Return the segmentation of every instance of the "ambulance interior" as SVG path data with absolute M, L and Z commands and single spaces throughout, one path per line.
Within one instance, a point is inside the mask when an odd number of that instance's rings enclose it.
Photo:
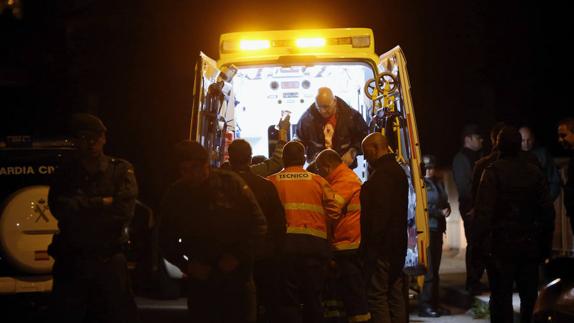
M 334 94 L 345 101 L 349 106 L 359 111 L 367 121 L 372 104 L 365 94 L 363 89 L 366 82 L 373 77 L 373 70 L 370 65 L 363 63 L 347 63 L 325 63 L 309 66 L 297 65 L 287 67 L 283 66 L 239 67 L 237 72 L 232 81 L 232 88 L 225 118 L 228 124 L 228 130 L 232 130 L 236 138 L 243 138 L 251 144 L 253 151 L 253 155 L 263 155 L 269 158 L 273 152 L 270 146 L 268 133 L 269 127 L 276 125 L 285 111 L 289 111 L 291 124 L 290 139 L 294 137 L 296 125 L 302 115 L 314 101 L 318 88 L 323 87 L 330 87 Z M 366 174 L 363 156 L 358 156 L 358 167 L 354 170 L 360 178 L 365 179 Z

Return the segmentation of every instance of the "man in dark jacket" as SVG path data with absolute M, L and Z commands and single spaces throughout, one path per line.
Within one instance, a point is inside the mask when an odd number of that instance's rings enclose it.
M 492 128 L 490 132 L 491 152 L 485 156 L 477 160 L 474 164 L 472 172 L 471 195 L 470 206 L 471 210 L 466 212 L 466 218 L 464 218 L 465 233 L 467 240 L 467 251 L 466 255 L 467 273 L 467 289 L 471 295 L 479 294 L 487 290 L 487 286 L 480 282 L 482 277 L 486 270 L 483 256 L 484 252 L 480 249 L 480 245 L 471 243 L 472 233 L 469 231 L 473 229 L 474 211 L 474 204 L 482 173 L 490 164 L 499 159 L 500 154 L 497 143 L 498 134 L 506 125 L 502 122 L 497 122 Z
M 404 171 L 397 162 L 394 155 L 389 152 L 387 139 L 380 133 L 372 133 L 363 140 L 362 147 L 366 159 L 373 170 L 368 179 L 362 186 L 360 195 L 361 207 L 361 238 L 360 249 L 365 264 L 369 309 L 372 316 L 372 322 L 404 322 L 407 316 L 405 299 L 403 293 L 402 271 L 404 264 L 407 248 L 408 182 Z
M 475 210 L 476 214 L 472 243 L 480 244 L 486 253 L 487 270 L 491 292 L 490 311 L 492 322 L 513 322 L 512 296 L 513 283 L 516 282 L 521 301 L 521 322 L 531 322 L 533 307 L 537 297 L 539 264 L 550 255 L 554 222 L 554 210 L 545 177 L 541 170 L 526 159 L 519 156 L 521 141 L 521 136 L 517 129 L 512 127 L 506 127 L 499 133 L 498 140 L 500 158 L 487 167 L 482 176 L 478 191 Z
M 133 214 L 137 192 L 137 186 L 132 165 L 127 161 L 108 156 L 103 153 L 103 148 L 106 142 L 106 128 L 98 117 L 88 114 L 77 114 L 72 117 L 71 125 L 74 143 L 78 146 L 77 154 L 70 160 L 64 163 L 56 172 L 49 191 L 49 204 L 51 212 L 58 221 L 59 233 L 55 234 L 48 250 L 55 261 L 53 269 L 54 282 L 52 294 L 53 298 L 52 314 L 55 322 L 83 322 L 88 319 L 100 322 L 137 322 L 136 308 L 129 282 L 127 263 L 123 250 L 126 241 L 125 230 Z
M 573 234 L 574 232 L 574 156 L 571 156 L 568 167 L 567 181 L 564 187 L 564 203 L 567 211 L 567 215 L 570 219 L 570 223 Z M 574 153 L 574 118 L 567 118 L 559 122 L 558 133 L 559 141 L 565 149 L 569 150 L 571 154 Z
M 167 260 L 180 268 L 188 277 L 188 308 L 193 318 L 200 322 L 246 322 L 250 308 L 248 293 L 249 281 L 252 274 L 254 251 L 254 241 L 265 236 L 267 229 L 266 220 L 251 190 L 238 175 L 230 171 L 209 168 L 208 152 L 197 142 L 183 141 L 176 146 L 181 178 L 170 186 L 163 199 L 160 216 L 160 246 Z
M 459 210 L 463 221 L 465 234 L 467 241 L 467 245 L 465 258 L 466 262 L 466 288 L 472 293 L 478 293 L 480 290 L 480 280 L 484 271 L 484 266 L 481 262 L 476 260 L 477 258 L 473 252 L 473 247 L 470 242 L 472 223 L 472 218 L 473 196 L 472 192 L 473 170 L 475 162 L 481 157 L 482 144 L 483 140 L 478 127 L 475 125 L 467 125 L 463 130 L 462 136 L 463 142 L 463 146 L 459 152 L 455 155 L 452 164 L 453 176 L 458 192 Z
M 334 96 L 333 92 L 327 87 L 321 87 L 318 91 L 315 101 L 301 117 L 297 125 L 296 138 L 301 140 L 306 149 L 307 162 L 312 162 L 318 153 L 327 148 L 335 150 L 349 167 L 353 168 L 357 167 L 356 156 L 361 153 L 361 142 L 368 132 L 368 127 L 365 121 L 359 112 L 348 106 L 341 98 Z
M 257 290 L 257 300 L 262 310 L 258 312 L 259 322 L 266 322 L 273 321 L 277 316 L 277 311 L 279 303 L 280 279 L 280 269 L 278 256 L 286 230 L 284 209 L 275 187 L 269 180 L 254 174 L 250 167 L 252 154 L 251 145 L 243 139 L 235 139 L 228 148 L 230 165 L 232 170 L 242 177 L 253 192 L 266 218 L 268 225 L 268 233 L 256 246 L 256 252 L 254 268 L 254 277 Z

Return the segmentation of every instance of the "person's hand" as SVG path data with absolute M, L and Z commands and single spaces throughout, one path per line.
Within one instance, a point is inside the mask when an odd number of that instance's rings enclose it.
M 350 148 L 341 158 L 344 163 L 349 166 L 354 162 L 356 154 L 356 152 L 354 148 Z
M 279 134 L 279 140 L 283 141 L 287 141 L 287 133 L 290 127 L 290 114 L 286 113 L 280 120 L 278 124 Z
M 187 270 L 187 274 L 188 276 L 198 280 L 206 280 L 208 279 L 211 268 L 209 265 L 193 261 L 188 264 Z
M 113 197 L 109 196 L 110 197 L 103 197 L 102 200 L 102 204 L 105 206 L 109 206 L 113 204 Z
M 239 265 L 237 258 L 232 255 L 228 254 L 223 254 L 220 258 L 218 264 L 219 269 L 223 272 L 227 272 L 226 273 L 234 271 Z
M 450 213 L 451 215 L 451 210 L 449 206 L 448 208 L 446 208 L 441 210 L 442 214 L 446 217 L 449 217 Z

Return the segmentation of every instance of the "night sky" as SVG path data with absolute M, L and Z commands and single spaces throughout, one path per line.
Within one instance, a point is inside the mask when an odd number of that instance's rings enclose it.
M 106 1 L 74 0 L 61 1 L 22 0 L 22 19 L 13 19 L 6 11 L 0 15 L 0 136 L 11 134 L 31 134 L 38 139 L 64 135 L 64 121 L 72 112 L 83 111 L 99 114 L 110 130 L 107 150 L 110 154 L 130 160 L 136 166 L 143 201 L 156 206 L 162 191 L 175 175 L 168 158 L 173 143 L 186 137 L 191 104 L 195 62 L 200 50 L 216 59 L 219 35 L 226 32 L 277 29 L 339 27 L 368 27 L 374 29 L 377 54 L 381 54 L 397 45 L 403 47 L 407 60 L 422 151 L 436 154 L 443 165 L 448 165 L 460 145 L 459 132 L 465 122 L 477 122 L 487 131 L 497 121 L 531 125 L 542 143 L 556 155 L 564 155 L 556 143 L 555 129 L 558 120 L 574 112 L 569 96 L 573 89 L 572 58 L 567 48 L 572 38 L 572 18 L 566 4 L 556 1 L 537 2 L 511 1 L 223 1 L 144 0 Z

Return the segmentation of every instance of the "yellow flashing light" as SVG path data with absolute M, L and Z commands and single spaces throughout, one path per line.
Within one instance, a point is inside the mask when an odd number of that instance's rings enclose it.
M 324 38 L 298 38 L 300 39 L 296 39 L 296 46 L 300 48 L 320 47 L 324 47 L 326 44 L 326 39 Z
M 269 40 L 240 40 L 240 46 L 239 46 L 241 50 L 257 50 L 268 49 L 272 46 Z

